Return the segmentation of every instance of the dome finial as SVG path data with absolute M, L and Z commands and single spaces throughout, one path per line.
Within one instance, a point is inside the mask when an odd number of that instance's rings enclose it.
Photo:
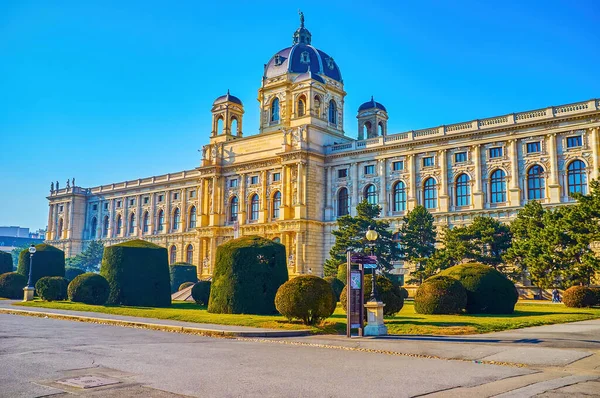
M 305 20 L 303 12 L 302 13 L 300 9 L 298 9 L 298 11 L 300 19 L 300 27 L 303 28 L 304 28 L 304 22 Z
M 295 32 L 293 36 L 293 45 L 298 44 L 311 45 L 311 35 L 309 31 L 305 27 L 305 22 L 304 15 L 302 11 L 298 10 L 298 12 L 300 19 L 300 26 Z
M 374 102 L 374 97 L 372 94 L 371 98 L 371 102 Z

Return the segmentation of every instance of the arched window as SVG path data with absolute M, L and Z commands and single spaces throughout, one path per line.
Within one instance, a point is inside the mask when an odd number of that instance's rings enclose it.
M 223 132 L 223 130 L 224 122 L 222 117 L 219 117 L 217 121 L 217 134 L 222 134 Z
M 194 206 L 192 206 L 189 212 L 189 228 L 196 228 L 197 214 L 196 207 Z
M 259 212 L 259 198 L 257 194 L 255 194 L 251 196 L 250 203 L 250 220 L 253 221 L 258 220 Z
M 315 95 L 313 99 L 314 111 L 317 117 L 321 117 L 321 100 L 319 96 L 317 95 Z
M 273 201 L 272 218 L 274 219 L 278 219 L 280 214 L 281 198 L 281 193 L 282 192 L 278 191 L 273 195 Z
M 545 198 L 545 188 L 544 169 L 538 165 L 534 165 L 528 170 L 527 175 L 528 199 L 533 200 L 541 199 Z
M 336 104 L 334 100 L 330 100 L 329 105 L 329 123 L 333 124 L 337 124 L 337 108 Z
M 406 187 L 403 181 L 398 181 L 393 188 L 393 211 L 395 212 L 406 211 Z
M 233 196 L 231 199 L 230 204 L 230 221 L 233 222 L 237 221 L 238 213 L 238 200 L 237 196 Z
M 506 175 L 504 171 L 500 169 L 496 169 L 491 175 L 490 180 L 490 199 L 491 203 L 501 203 L 506 202 Z
M 364 123 L 363 128 L 363 134 L 364 138 L 370 138 L 371 131 L 372 127 L 371 123 L 368 121 Z
M 165 222 L 164 211 L 161 209 L 158 214 L 158 231 L 163 231 L 164 229 Z
M 383 123 L 381 122 L 378 123 L 379 131 L 379 135 L 382 136 L 384 135 L 384 130 Z
M 340 189 L 338 193 L 337 202 L 337 213 L 338 217 L 344 216 L 349 214 L 349 210 L 348 191 L 346 187 Z
M 189 244 L 186 249 L 186 262 L 190 264 L 193 264 L 193 253 L 194 249 L 192 245 L 190 244 Z
M 238 133 L 238 121 L 236 117 L 232 117 L 231 120 L 231 127 L 230 131 L 232 135 L 237 135 Z
M 280 99 L 276 98 L 272 101 L 271 108 L 271 122 L 278 122 L 280 117 L 279 104 L 279 100 Z
M 120 236 L 122 233 L 123 222 L 122 221 L 122 216 L 120 215 L 118 215 L 117 220 L 117 236 Z
M 135 213 L 131 213 L 129 221 L 129 234 L 132 235 L 136 232 L 136 220 Z
M 305 107 L 306 109 L 304 97 L 302 97 L 298 100 L 297 109 L 297 114 L 300 118 L 301 117 L 305 115 Z
M 376 205 L 378 202 L 378 198 L 376 186 L 372 184 L 371 184 L 366 187 L 366 188 L 364 192 L 364 198 L 369 204 Z
M 108 236 L 109 222 L 109 217 L 107 216 L 105 216 L 103 222 L 103 229 L 102 233 L 103 237 L 107 237 Z
M 142 230 L 143 234 L 147 234 L 149 231 L 149 223 L 150 225 L 149 218 L 149 213 L 146 211 L 143 216 L 142 221 Z
M 423 191 L 424 197 L 424 207 L 428 209 L 433 209 L 437 208 L 437 184 L 435 178 L 428 178 L 424 183 L 424 187 Z
M 460 174 L 456 180 L 455 192 L 456 200 L 456 205 L 460 207 L 463 206 L 469 206 L 471 202 L 470 199 L 470 185 L 469 176 L 466 174 Z
M 170 249 L 170 264 L 172 264 L 176 263 L 177 253 L 177 249 L 175 245 L 172 245 Z
M 575 160 L 568 165 L 567 173 L 568 177 L 568 191 L 569 195 L 573 193 L 587 194 L 587 180 L 586 167 L 584 162 L 580 160 Z
M 90 239 L 94 239 L 96 238 L 97 222 L 97 218 L 95 217 L 93 217 L 91 221 Z
M 173 217 L 172 228 L 173 231 L 177 231 L 179 229 L 180 223 L 180 212 L 179 208 L 176 208 L 173 213 Z
M 63 220 L 61 217 L 58 222 L 57 233 L 57 239 L 62 239 L 63 225 Z

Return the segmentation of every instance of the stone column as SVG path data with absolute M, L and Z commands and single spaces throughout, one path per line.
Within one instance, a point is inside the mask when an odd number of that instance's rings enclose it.
M 67 239 L 72 239 L 73 228 L 74 212 L 74 198 L 72 198 L 70 203 L 68 207 L 69 214 L 68 215 L 69 223 L 68 221 Z
M 171 211 L 172 213 L 171 204 L 171 198 L 172 192 L 167 190 L 165 192 L 165 203 L 164 214 L 165 222 L 163 234 L 169 234 L 171 231 Z
M 591 169 L 591 179 L 598 179 L 599 177 L 600 160 L 599 157 L 599 150 L 598 127 L 594 127 L 589 130 L 590 144 L 592 148 L 593 158 L 591 164 L 587 166 Z
M 49 205 L 48 217 L 47 230 L 47 239 L 49 240 L 53 240 L 53 231 L 54 233 L 53 226 L 53 218 L 54 206 L 56 205 L 50 204 Z
M 483 209 L 484 199 L 484 195 L 482 191 L 482 175 L 481 171 L 482 167 L 481 162 L 481 150 L 480 145 L 476 145 L 473 147 L 474 173 L 473 177 L 474 181 L 473 188 L 473 204 L 475 209 Z
M 325 168 L 325 182 L 324 186 L 326 195 L 326 202 L 325 206 L 324 217 L 325 221 L 333 220 L 333 210 L 331 194 L 332 187 L 331 168 L 330 166 Z
M 548 189 L 549 199 L 550 203 L 559 203 L 561 195 L 560 192 L 560 186 L 558 176 L 558 158 L 556 140 L 556 133 L 552 133 L 547 135 L 548 149 L 548 154 L 550 157 L 550 168 Z
M 238 209 L 238 221 L 240 225 L 246 224 L 246 211 L 247 207 L 246 198 L 246 182 L 247 178 L 246 174 L 241 174 L 239 184 Z
M 262 190 L 260 200 L 260 208 L 261 210 L 259 214 L 259 223 L 263 223 L 269 221 L 271 216 L 269 209 L 270 209 L 269 201 L 269 197 L 267 193 L 267 174 L 265 170 L 260 171 L 261 186 Z
M 102 239 L 103 223 L 104 218 L 103 211 L 103 201 L 99 199 L 98 207 L 98 211 L 96 216 L 97 220 L 97 226 L 96 230 L 95 239 Z
M 521 202 L 521 191 L 519 185 L 519 168 L 518 143 L 516 139 L 509 140 L 510 150 L 509 159 L 511 159 L 511 173 L 509 187 L 509 192 L 508 199 L 511 206 L 519 206 Z
M 358 172 L 359 164 L 357 163 L 352 163 L 350 172 L 351 172 L 352 191 L 350 205 L 350 212 L 351 216 L 356 216 L 357 214 L 356 206 L 360 203 L 361 199 L 359 196 L 359 192 L 358 188 L 359 182 L 359 170 Z
M 447 156 L 446 149 L 443 149 L 438 152 L 439 157 L 440 171 L 440 178 L 438 182 L 439 190 L 440 194 L 439 199 L 439 210 L 442 212 L 446 212 L 449 210 L 448 179 Z
M 304 162 L 300 161 L 297 165 L 297 193 L 296 201 L 297 205 L 295 209 L 295 219 L 306 218 L 305 193 L 306 179 L 305 170 L 306 168 Z
M 290 184 L 289 167 L 286 165 L 282 165 L 281 174 L 282 200 L 280 210 L 280 220 L 284 220 L 289 218 L 291 198 L 290 189 Z
M 111 238 L 114 237 L 114 233 L 115 213 L 115 200 L 111 199 L 109 203 L 109 225 L 107 235 L 107 237 Z
M 416 156 L 413 154 L 409 154 L 407 158 L 406 164 L 408 169 L 409 175 L 409 179 L 407 193 L 407 210 L 409 211 L 413 210 L 416 206 L 418 202 L 416 187 Z
M 302 249 L 303 233 L 299 231 L 296 235 L 296 246 L 295 267 L 295 272 L 298 274 L 304 273 L 304 266 L 302 257 Z
M 387 163 L 386 159 L 380 159 L 378 164 L 379 168 L 380 183 L 379 204 L 382 208 L 381 213 L 381 217 L 385 217 L 388 216 L 388 209 L 387 186 Z

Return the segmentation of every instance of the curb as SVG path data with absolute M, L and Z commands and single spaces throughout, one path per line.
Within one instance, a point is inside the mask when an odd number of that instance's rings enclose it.
M 0 314 L 5 314 L 27 316 L 65 320 L 108 325 L 161 331 L 199 335 L 213 337 L 229 337 L 233 338 L 238 337 L 254 338 L 261 337 L 265 338 L 274 337 L 295 337 L 306 336 L 311 334 L 309 330 L 277 331 L 231 331 L 193 327 L 168 325 L 134 321 L 129 321 L 106 318 L 99 318 L 77 315 L 60 314 L 47 312 L 0 308 Z

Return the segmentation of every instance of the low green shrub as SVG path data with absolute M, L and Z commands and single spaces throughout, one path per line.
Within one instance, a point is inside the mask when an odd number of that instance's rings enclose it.
M 335 295 L 329 283 L 323 279 L 313 275 L 301 275 L 292 279 L 281 285 L 277 292 L 275 299 L 275 305 L 278 311 L 284 316 L 290 320 L 295 319 L 300 319 L 305 325 L 313 325 L 332 315 L 336 306 L 336 302 Z
M 13 263 L 12 256 L 11 254 L 6 252 L 0 251 L 0 274 L 8 273 L 13 271 Z
M 67 289 L 69 300 L 82 303 L 96 305 L 101 305 L 105 304 L 109 297 L 110 287 L 108 282 L 102 275 L 94 273 L 85 273 L 75 277 L 69 284 Z
M 192 286 L 196 285 L 195 284 L 194 282 L 183 282 L 179 287 L 177 291 L 180 291 Z
M 67 300 L 67 289 L 69 282 L 66 278 L 62 277 L 53 277 L 48 276 L 40 278 L 35 285 L 35 290 L 40 298 L 45 301 Z
M 175 293 L 180 285 L 185 282 L 192 282 L 194 283 L 198 281 L 197 274 L 197 266 L 188 263 L 180 262 L 179 263 L 175 263 L 169 266 L 170 272 L 170 279 L 171 293 Z
M 66 268 L 65 266 L 65 277 L 68 281 L 72 281 L 76 276 L 86 273 L 83 269 L 75 267 L 71 267 L 67 266 Z
M 191 291 L 192 297 L 197 304 L 201 305 L 208 306 L 210 297 L 211 287 L 211 281 L 200 281 L 195 284 Z
M 336 298 L 336 302 L 338 302 L 340 298 L 341 291 L 342 291 L 345 285 L 340 280 L 335 277 L 329 276 L 330 277 L 325 277 L 324 280 L 328 282 L 330 285 L 333 291 Z
M 26 287 L 28 281 L 24 276 L 16 272 L 8 272 L 0 275 L 0 297 L 4 298 L 13 299 L 22 299 L 24 296 L 23 288 Z
M 396 314 L 402 309 L 404 302 L 400 288 L 387 278 L 378 274 L 376 281 L 376 288 L 378 299 L 384 303 L 384 315 L 389 316 Z M 371 293 L 371 286 L 372 282 L 371 275 L 365 275 L 364 280 L 364 287 L 363 291 L 364 295 L 364 304 L 369 300 Z M 340 302 L 344 310 L 347 311 L 347 286 L 345 286 L 340 295 Z
M 345 286 L 347 282 L 347 264 L 345 263 L 341 263 L 338 267 L 337 275 L 336 278 L 341 281 L 344 285 Z
M 417 290 L 414 301 L 414 307 L 416 312 L 422 314 L 455 314 L 460 313 L 466 308 L 467 302 L 467 294 L 465 289 L 459 281 L 449 276 L 434 276 L 425 280 Z
M 590 288 L 594 294 L 595 298 L 594 306 L 600 306 L 600 287 L 590 287 Z
M 582 286 L 573 286 L 564 291 L 563 296 L 563 302 L 565 306 L 575 308 L 590 307 L 596 304 L 596 296 L 592 289 L 588 287 Z

